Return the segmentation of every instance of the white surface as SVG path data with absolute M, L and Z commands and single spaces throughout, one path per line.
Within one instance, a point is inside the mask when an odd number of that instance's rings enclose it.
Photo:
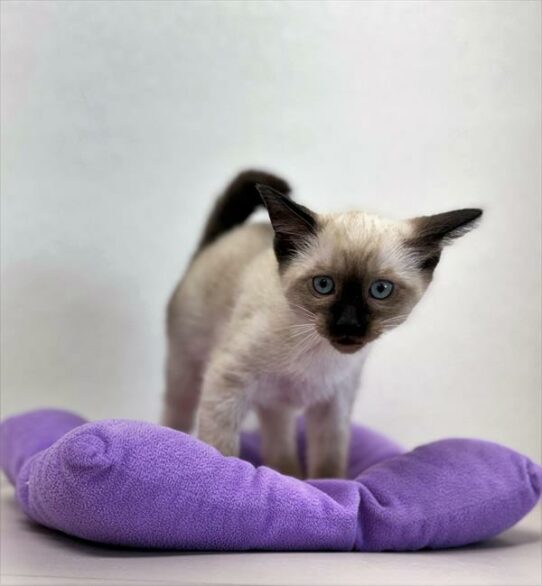
M 76 410 L 90 418 L 121 417 L 156 419 L 160 409 L 164 347 L 162 325 L 165 302 L 189 257 L 212 199 L 236 170 L 259 164 L 283 174 L 294 183 L 299 199 L 318 210 L 362 207 L 398 218 L 474 205 L 487 209 L 481 227 L 446 251 L 432 289 L 409 323 L 380 343 L 368 366 L 355 418 L 392 434 L 408 446 L 445 436 L 470 435 L 500 441 L 540 461 L 540 2 L 48 2 L 2 2 L 2 415 L 40 406 L 58 406 Z
M 482 585 L 540 585 L 542 581 L 541 511 L 538 507 L 520 524 L 497 538 L 478 545 L 450 550 L 396 554 L 338 553 L 242 553 L 236 554 L 127 551 L 99 546 L 41 528 L 27 521 L 14 502 L 11 487 L 2 490 L 1 563 L 2 575 L 1 584 L 5 586 L 34 585 L 83 585 L 96 584 L 121 585 L 139 583 L 193 585 L 265 585 L 286 584 L 290 586 L 393 585 L 469 586 Z

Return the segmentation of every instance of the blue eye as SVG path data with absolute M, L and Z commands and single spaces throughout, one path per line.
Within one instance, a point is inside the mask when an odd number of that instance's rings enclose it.
M 334 290 L 335 286 L 334 282 L 332 278 L 327 276 L 318 276 L 314 277 L 312 281 L 314 290 L 318 293 L 322 295 L 327 295 L 331 294 Z
M 392 294 L 394 287 L 393 283 L 389 281 L 385 280 L 375 280 L 371 285 L 369 289 L 370 296 L 378 300 L 382 300 L 387 298 Z

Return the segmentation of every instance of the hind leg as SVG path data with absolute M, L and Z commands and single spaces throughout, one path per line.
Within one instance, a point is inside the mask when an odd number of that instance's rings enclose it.
M 162 424 L 169 427 L 188 433 L 192 430 L 199 401 L 201 386 L 201 368 L 192 358 L 187 355 L 186 351 L 178 347 L 174 342 L 170 341 L 166 366 L 166 388 L 164 409 L 162 419 Z

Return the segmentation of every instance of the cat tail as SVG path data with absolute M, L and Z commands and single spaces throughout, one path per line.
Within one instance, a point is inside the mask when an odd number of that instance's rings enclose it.
M 237 175 L 218 198 L 208 218 L 196 252 L 196 255 L 204 248 L 213 242 L 224 233 L 243 223 L 259 206 L 263 206 L 263 202 L 259 193 L 256 188 L 256 184 L 268 185 L 288 197 L 291 190 L 289 184 L 284 180 L 272 174 L 258 170 L 246 170 Z

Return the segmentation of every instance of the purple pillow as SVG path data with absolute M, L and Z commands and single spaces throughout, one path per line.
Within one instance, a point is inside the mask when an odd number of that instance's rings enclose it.
M 500 445 L 477 440 L 451 439 L 432 443 L 404 453 L 391 441 L 363 427 L 353 426 L 348 480 L 297 480 L 260 465 L 257 434 L 246 434 L 243 439 L 243 456 L 251 461 L 224 457 L 211 447 L 186 434 L 148 423 L 122 420 L 106 420 L 82 425 L 82 419 L 67 412 L 48 410 L 28 413 L 5 420 L 1 426 L 1 464 L 9 478 L 16 481 L 17 498 L 26 515 L 39 523 L 78 537 L 108 544 L 161 549 L 238 551 L 245 550 L 283 550 L 398 551 L 458 546 L 489 538 L 512 526 L 534 507 L 540 496 L 542 469 L 523 456 Z

